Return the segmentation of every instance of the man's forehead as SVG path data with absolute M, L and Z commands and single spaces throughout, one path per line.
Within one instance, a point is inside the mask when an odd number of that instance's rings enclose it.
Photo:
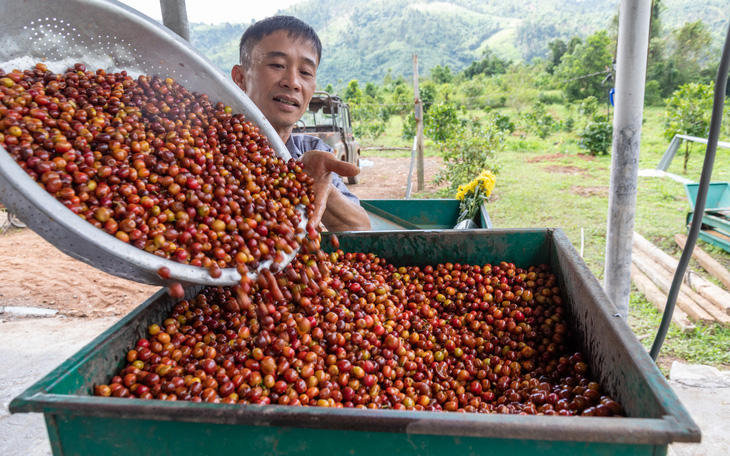
M 252 49 L 253 53 L 259 53 L 261 57 L 265 57 L 288 56 L 292 54 L 293 48 L 306 59 L 312 61 L 316 66 L 318 63 L 317 53 L 313 43 L 309 40 L 302 36 L 295 36 L 285 30 L 278 30 L 264 37 L 254 45 Z

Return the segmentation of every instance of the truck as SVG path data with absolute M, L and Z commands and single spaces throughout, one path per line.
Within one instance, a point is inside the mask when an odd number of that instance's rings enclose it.
M 332 148 L 339 159 L 359 166 L 360 152 L 361 146 L 355 139 L 353 132 L 349 105 L 338 96 L 322 91 L 316 91 L 310 101 L 308 109 L 295 126 L 293 133 L 306 134 L 318 137 Z M 348 184 L 356 184 L 360 181 L 358 176 L 346 178 Z

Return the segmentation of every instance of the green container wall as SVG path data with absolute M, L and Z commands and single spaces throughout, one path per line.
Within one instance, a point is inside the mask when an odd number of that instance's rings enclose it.
M 376 200 L 361 200 L 361 204 L 369 214 L 373 231 L 384 231 L 398 229 L 418 229 L 422 230 L 443 229 L 451 229 L 457 224 L 460 202 L 455 199 L 426 199 L 420 200 L 416 199 L 402 200 L 394 199 Z M 487 205 L 483 204 L 474 219 L 478 228 L 492 228 L 492 224 L 487 211 Z
M 509 453 L 513 455 L 665 455 L 670 441 L 700 441 L 700 432 L 644 349 L 615 310 L 598 283 L 560 230 L 529 230 L 413 231 L 338 234 L 342 250 L 377 253 L 396 265 L 423 265 L 449 261 L 480 264 L 510 261 L 521 267 L 547 263 L 559 275 L 570 323 L 580 348 L 588 355 L 593 372 L 607 392 L 625 407 L 627 418 L 522 416 L 273 406 L 207 404 L 90 397 L 93 384 L 104 383 L 125 363 L 124 354 L 145 334 L 147 325 L 162 320 L 174 303 L 162 290 L 18 397 L 10 405 L 11 412 L 44 412 L 53 451 L 55 455 L 172 454 L 331 455 L 390 453 L 408 455 L 480 455 Z M 190 288 L 187 293 L 192 296 L 198 289 Z

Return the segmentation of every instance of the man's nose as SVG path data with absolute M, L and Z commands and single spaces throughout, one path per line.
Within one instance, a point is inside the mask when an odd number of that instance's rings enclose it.
M 281 82 L 284 86 L 292 90 L 298 91 L 301 90 L 301 84 L 298 71 L 294 68 L 290 68 L 292 69 L 288 69 L 284 77 Z

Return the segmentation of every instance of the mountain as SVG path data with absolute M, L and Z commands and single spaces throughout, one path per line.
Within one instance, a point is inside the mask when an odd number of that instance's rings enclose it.
M 418 0 L 308 0 L 279 12 L 297 16 L 314 27 L 323 42 L 322 62 L 318 72 L 318 81 L 322 87 L 330 83 L 341 87 L 353 78 L 362 82 L 380 83 L 386 74 L 410 76 L 413 70 L 412 55 L 417 53 L 421 75 L 428 76 L 428 70 L 436 65 L 447 65 L 454 71 L 461 71 L 473 61 L 481 58 L 484 50 L 489 46 L 498 57 L 515 61 L 543 58 L 548 55 L 548 43 L 558 37 L 566 41 L 574 36 L 585 37 L 600 29 L 612 29 L 620 0 L 444 0 L 440 1 Z M 712 32 L 716 46 L 722 44 L 730 15 L 730 0 L 662 0 L 663 9 L 661 19 L 665 33 L 680 27 L 686 22 L 702 20 Z M 216 26 L 191 24 L 191 42 L 227 74 L 238 59 L 238 40 L 248 24 L 225 24 Z

